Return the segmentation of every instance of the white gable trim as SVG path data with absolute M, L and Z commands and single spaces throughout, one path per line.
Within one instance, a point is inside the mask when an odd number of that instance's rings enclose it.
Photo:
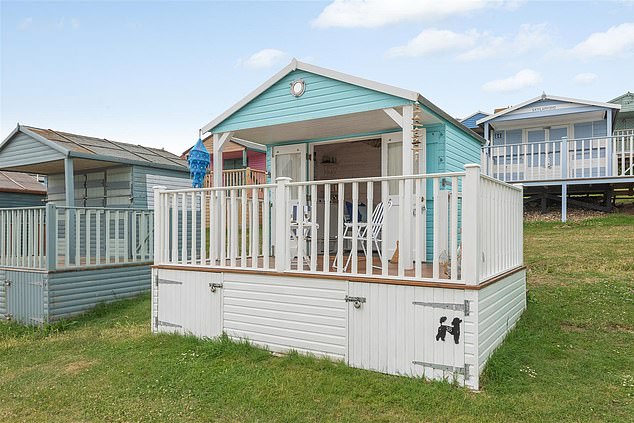
M 211 130 L 254 99 L 291 72 L 295 70 L 301 70 L 355 85 L 413 101 L 417 101 L 419 97 L 418 93 L 411 91 L 346 74 L 332 70 L 301 62 L 294 58 L 289 64 L 237 103 L 209 123 L 202 127 L 202 132 L 205 133 Z
M 608 103 L 591 101 L 557 96 L 547 95 L 541 95 L 496 113 L 481 119 L 475 123 L 479 125 L 509 113 L 541 100 L 550 100 L 594 106 L 620 110 L 621 106 L 617 104 Z
M 8 144 L 15 134 L 21 132 L 29 136 L 39 142 L 68 157 L 70 150 L 66 149 L 51 141 L 23 127 L 18 124 L 16 128 L 6 137 L 0 146 L 0 151 Z

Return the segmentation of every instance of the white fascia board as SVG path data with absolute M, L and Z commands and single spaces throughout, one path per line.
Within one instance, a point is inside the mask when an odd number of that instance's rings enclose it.
M 540 100 L 552 100 L 573 103 L 608 108 L 620 110 L 621 106 L 617 104 L 600 102 L 589 101 L 557 96 L 548 95 L 544 96 L 538 96 L 496 113 L 481 119 L 476 122 L 477 126 L 486 122 L 504 115 L 511 112 L 519 109 Z
M 478 114 L 482 114 L 486 115 L 485 117 L 489 116 L 491 114 L 486 112 L 484 112 L 479 110 L 475 112 L 466 117 L 459 120 L 461 122 L 463 122 Z
M 454 125 L 454 126 L 468 135 L 478 140 L 482 144 L 486 144 L 486 139 L 479 135 L 459 121 L 448 114 L 443 110 L 431 102 L 421 95 L 418 96 L 418 102 L 439 117 L 445 120 Z

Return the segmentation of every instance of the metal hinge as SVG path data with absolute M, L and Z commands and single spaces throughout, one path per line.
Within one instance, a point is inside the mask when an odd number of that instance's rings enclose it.
M 223 284 L 221 283 L 209 283 L 209 286 L 212 293 L 215 293 L 217 289 L 222 288 L 223 288 Z
M 4 282 L 4 286 L 6 287 L 10 287 L 12 284 L 13 283 L 9 280 L 5 280 Z
M 155 317 L 155 325 L 156 327 L 160 326 L 164 326 L 178 328 L 182 328 L 182 325 L 175 324 L 173 323 L 162 321 L 159 320 L 158 317 Z
M 456 374 L 460 374 L 463 375 L 465 380 L 469 379 L 470 375 L 469 370 L 470 365 L 465 363 L 463 367 L 458 367 L 438 364 L 426 362 L 416 361 L 411 362 L 416 365 L 420 365 L 424 367 L 428 367 L 439 370 L 446 371 Z
M 366 303 L 366 299 L 365 297 L 361 297 L 347 296 L 346 294 L 345 301 L 348 302 L 352 302 L 355 308 L 360 308 L 363 303 Z
M 425 302 L 413 301 L 412 304 L 436 308 L 438 308 L 456 311 L 463 311 L 465 316 L 469 316 L 470 312 L 470 301 L 465 299 L 463 303 L 449 303 L 429 302 Z

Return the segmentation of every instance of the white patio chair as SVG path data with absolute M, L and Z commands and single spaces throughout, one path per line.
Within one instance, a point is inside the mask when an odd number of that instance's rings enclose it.
M 374 209 L 371 216 L 372 228 L 370 238 L 375 247 L 381 261 L 382 263 L 382 252 L 380 247 L 383 223 L 385 216 L 392 206 L 392 201 L 388 200 L 387 209 L 381 201 Z M 372 257 L 368 257 L 368 253 L 366 244 L 367 236 L 368 227 L 367 222 L 358 222 L 356 226 L 357 234 L 357 241 L 362 241 L 361 244 L 362 250 L 367 259 L 372 260 Z M 344 222 L 344 226 L 343 239 L 352 241 L 354 226 L 352 222 Z M 352 254 L 349 254 L 348 258 L 344 266 L 343 270 L 346 271 L 352 258 Z M 332 265 L 335 267 L 339 254 Z M 352 248 L 358 248 L 358 247 L 352 244 Z M 372 267 L 381 268 L 378 266 L 374 266 Z

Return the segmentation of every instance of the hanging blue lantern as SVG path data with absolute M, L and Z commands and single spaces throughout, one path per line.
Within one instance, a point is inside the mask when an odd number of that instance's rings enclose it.
M 207 170 L 210 164 L 210 154 L 205 147 L 200 137 L 189 153 L 188 160 L 190 171 L 190 177 L 192 181 L 192 187 L 197 188 L 203 187 L 205 177 L 207 173 Z

